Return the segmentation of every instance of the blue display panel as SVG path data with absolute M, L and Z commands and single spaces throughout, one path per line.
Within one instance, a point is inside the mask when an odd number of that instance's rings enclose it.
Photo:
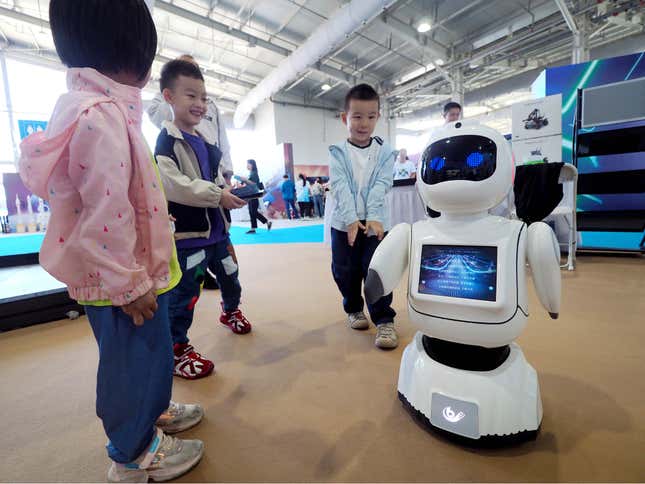
M 587 88 L 645 77 L 645 52 L 612 58 L 594 60 L 586 63 L 550 68 L 545 71 L 545 95 L 561 93 L 563 102 L 562 113 L 563 156 L 561 161 L 572 162 L 572 142 L 577 93 L 578 88 Z M 577 200 L 577 208 L 579 212 L 627 211 L 645 210 L 645 189 L 634 193 L 618 191 L 614 193 L 604 193 L 579 192 Z M 578 158 L 579 181 L 583 182 L 585 176 L 645 169 L 645 152 L 582 157 Z M 583 232 L 579 248 L 592 247 L 626 250 L 638 250 L 640 241 L 645 233 L 635 234 L 615 232 Z M 645 126 L 645 120 L 581 129 L 579 134 L 640 126 Z M 634 102 L 643 102 L 635 99 Z
M 419 293 L 438 296 L 489 301 L 496 301 L 497 283 L 497 247 L 484 246 L 423 245 L 422 249 L 419 282 Z

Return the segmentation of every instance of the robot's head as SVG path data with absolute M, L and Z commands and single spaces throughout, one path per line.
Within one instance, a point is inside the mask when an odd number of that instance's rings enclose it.
M 476 123 L 460 121 L 448 124 L 433 133 L 429 144 L 422 156 L 417 175 L 417 187 L 424 202 L 435 210 L 447 213 L 465 213 L 488 210 L 499 204 L 511 189 L 514 173 L 514 163 L 508 142 L 500 133 L 493 129 Z

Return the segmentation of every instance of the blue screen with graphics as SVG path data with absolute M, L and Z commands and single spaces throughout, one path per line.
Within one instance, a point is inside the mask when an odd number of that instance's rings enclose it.
M 497 248 L 485 246 L 423 245 L 422 250 L 419 281 L 419 293 L 440 296 L 491 301 L 495 301 L 497 288 L 496 280 L 497 272 Z
M 572 162 L 572 142 L 577 93 L 578 88 L 587 88 L 645 77 L 645 53 L 635 54 L 552 68 L 546 70 L 545 95 L 562 93 L 562 131 L 563 141 L 562 162 Z M 603 173 L 611 173 L 645 169 L 645 152 L 583 157 L 578 157 L 579 185 L 586 177 Z M 583 212 L 645 210 L 645 189 L 635 193 L 578 193 L 577 210 Z M 583 232 L 580 247 L 604 247 L 612 249 L 637 249 L 644 233 Z M 645 125 L 645 120 L 582 129 L 580 133 L 596 132 L 614 129 Z M 644 102 L 635 98 L 634 102 Z

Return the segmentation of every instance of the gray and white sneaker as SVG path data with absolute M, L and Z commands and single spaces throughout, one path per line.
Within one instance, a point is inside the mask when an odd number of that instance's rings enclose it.
M 157 433 L 148 449 L 136 461 L 126 464 L 121 464 L 113 462 L 108 471 L 108 482 L 146 482 L 150 480 L 161 482 L 172 480 L 184 474 L 197 465 L 203 455 L 205 445 L 199 440 L 182 440 L 165 434 L 157 428 Z
M 382 349 L 392 349 L 398 347 L 398 336 L 394 327 L 394 323 L 386 323 L 377 325 L 377 333 L 375 341 L 376 346 Z
M 369 322 L 362 310 L 361 312 L 352 313 L 348 314 L 348 323 L 351 328 L 357 330 L 364 330 L 369 328 Z
M 192 404 L 182 404 L 171 401 L 168 408 L 158 419 L 156 423 L 157 427 L 167 434 L 173 434 L 187 430 L 198 424 L 202 419 L 204 415 L 203 409 L 200 405 Z

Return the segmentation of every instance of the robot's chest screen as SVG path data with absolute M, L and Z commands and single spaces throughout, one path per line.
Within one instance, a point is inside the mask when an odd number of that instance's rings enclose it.
M 422 250 L 418 293 L 441 296 L 490 301 L 496 301 L 497 283 L 497 248 L 488 246 L 423 245 Z

